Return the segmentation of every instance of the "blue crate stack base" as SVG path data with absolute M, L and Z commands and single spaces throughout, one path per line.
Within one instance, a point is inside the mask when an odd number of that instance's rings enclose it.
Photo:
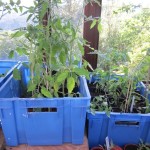
M 20 98 L 22 89 L 21 91 L 20 81 L 13 80 L 13 76 L 10 76 L 6 84 L 2 87 L 0 87 L 0 95 L 8 88 L 8 93 L 10 91 L 14 93 L 10 94 L 4 95 L 0 99 L 0 115 L 2 122 L 2 127 L 7 145 L 12 146 L 16 146 L 20 144 L 37 145 L 60 145 L 64 143 L 81 144 L 83 143 L 84 135 L 84 131 L 86 116 L 86 111 L 90 104 L 90 96 L 85 77 L 80 77 L 80 82 L 79 91 L 83 97 L 75 97 L 53 98 Z M 29 109 L 31 108 L 55 108 L 56 111 L 52 112 L 30 112 Z M 22 82 L 25 83 L 27 80 Z M 13 89 L 9 88 L 8 87 L 12 87 Z M 22 67 L 20 69 L 22 72 Z M 15 93 L 15 96 L 12 94 Z M 23 68 L 26 69 L 28 68 Z
M 138 144 L 142 141 L 141 140 L 145 143 L 146 143 L 150 144 L 150 133 L 149 135 L 150 129 L 150 114 L 144 114 L 146 115 L 138 114 L 128 114 L 115 113 L 111 113 L 110 117 L 109 117 L 103 112 L 95 112 L 95 115 L 91 114 L 93 113 L 88 112 L 87 116 L 88 120 L 88 134 L 89 146 L 90 148 L 99 145 L 104 145 L 105 143 L 105 138 L 108 136 L 110 140 L 111 141 L 115 144 L 120 145 L 118 146 L 123 146 L 126 144 L 132 143 L 133 144 Z
M 89 147 L 91 148 L 100 145 L 105 145 L 105 138 L 108 137 L 110 141 L 111 141 L 115 144 L 120 146 L 124 146 L 126 144 L 138 144 L 142 142 L 148 144 L 150 144 L 150 113 L 146 114 L 134 113 L 113 113 L 111 112 L 109 117 L 107 116 L 105 112 L 101 112 L 97 111 L 94 114 L 88 110 L 87 114 L 88 128 L 88 137 Z M 143 96 L 142 92 L 144 93 L 145 88 L 139 88 L 138 84 L 138 89 Z M 97 78 L 92 77 L 92 82 L 95 82 L 95 80 L 99 80 L 101 79 Z

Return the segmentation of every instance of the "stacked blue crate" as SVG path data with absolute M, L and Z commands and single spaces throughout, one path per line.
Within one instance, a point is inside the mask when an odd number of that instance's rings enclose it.
M 12 89 L 17 95 L 13 98 L 12 97 L 8 98 L 0 98 L 0 114 L 2 122 L 2 126 L 6 142 L 7 145 L 12 146 L 16 146 L 20 144 L 37 145 L 60 145 L 64 143 L 83 144 L 86 115 L 86 111 L 90 104 L 90 96 L 86 80 L 83 76 L 79 78 L 80 83 L 79 87 L 79 91 L 83 97 L 73 97 L 51 98 L 20 98 L 21 94 L 19 90 L 21 82 L 17 82 L 18 85 L 14 82 L 13 76 L 11 76 L 3 87 L 0 88 L 0 96 L 6 88 L 9 87 L 16 88 L 14 89 L 8 88 L 8 90 L 11 94 Z M 54 108 L 56 111 L 48 112 L 34 112 L 29 110 L 35 108 Z M 22 67 L 21 69 L 24 81 L 21 83 L 26 83 L 28 76 L 24 75 L 28 68 Z M 14 84 L 15 83 L 15 87 Z

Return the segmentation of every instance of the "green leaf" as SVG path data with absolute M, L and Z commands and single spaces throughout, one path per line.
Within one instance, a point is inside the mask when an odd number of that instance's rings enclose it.
M 99 0 L 94 0 L 95 4 L 96 2 L 100 7 L 101 5 L 101 4 Z
M 97 28 L 100 34 L 101 30 L 102 32 L 102 27 L 101 23 L 99 23 Z
M 22 47 L 17 47 L 16 50 L 17 51 L 19 55 L 23 55 L 24 53 L 24 49 L 20 48 Z
M 28 22 L 31 18 L 33 14 L 31 14 L 28 16 L 26 21 Z
M 52 96 L 50 92 L 51 91 L 49 91 L 44 87 L 42 87 L 41 92 L 45 97 L 52 98 Z
M 54 90 L 57 92 L 59 88 L 59 85 L 56 83 L 54 83 Z
M 93 72 L 94 70 L 90 63 L 88 63 L 87 65 Z
M 54 79 L 52 79 L 54 78 L 48 75 L 45 77 L 47 81 L 48 80 L 49 82 L 53 82 Z
M 13 0 L 9 0 L 11 1 L 9 2 L 12 7 L 15 3 L 14 4 Z
M 25 15 L 30 11 L 26 10 L 28 11 L 23 12 L 21 15 L 21 16 Z M 22 9 L 24 8 L 19 8 Z M 21 10 L 20 9 L 20 11 L 21 11 Z
M 16 4 L 19 5 L 21 4 L 21 0 L 18 0 Z
M 42 20 L 46 13 L 47 13 L 48 9 L 48 2 L 46 1 L 44 2 L 43 2 L 41 6 L 42 8 L 40 12 L 40 19 Z
M 27 89 L 28 92 L 33 91 L 36 89 L 36 84 L 35 84 L 31 82 L 29 82 L 28 87 L 28 91 Z
M 82 68 L 74 68 L 74 72 L 78 75 L 80 76 L 83 75 L 88 79 L 89 79 L 89 72 L 86 70 Z
M 97 21 L 98 20 L 94 19 L 90 27 L 91 30 L 95 25 L 96 25 Z
M 64 51 L 62 51 L 59 56 L 61 63 L 64 64 L 66 63 L 66 55 Z
M 11 35 L 11 38 L 14 38 L 22 36 L 22 35 L 26 33 L 23 31 L 18 31 Z
M 14 51 L 12 49 L 9 53 L 9 58 L 13 58 L 14 56 Z
M 57 78 L 56 81 L 56 82 L 61 83 L 67 78 L 68 74 L 68 72 L 66 71 L 61 73 L 60 73 Z
M 22 5 L 21 7 L 20 5 L 19 9 L 22 14 L 23 9 Z
M 0 7 L 4 5 L 2 1 L 0 1 Z
M 15 80 L 21 80 L 21 75 L 19 70 L 15 68 L 13 72 L 13 76 Z
M 59 30 L 60 28 L 61 30 L 62 26 L 60 18 L 58 18 L 55 24 Z
M 84 55 L 84 49 L 83 45 L 82 45 L 79 43 L 78 42 L 78 46 L 80 50 L 82 55 Z
M 56 68 L 55 69 L 57 62 L 55 57 L 52 57 L 51 60 L 50 65 L 51 63 L 52 67 L 54 67 L 55 70 Z
M 75 86 L 75 81 L 73 77 L 69 77 L 67 80 L 67 87 L 69 94 L 72 92 Z
M 52 56 L 55 56 L 57 52 L 58 52 L 62 49 L 62 45 L 56 44 L 58 45 L 53 45 L 52 48 Z
M 13 10 L 17 13 L 18 13 L 18 9 L 17 8 L 13 8 Z

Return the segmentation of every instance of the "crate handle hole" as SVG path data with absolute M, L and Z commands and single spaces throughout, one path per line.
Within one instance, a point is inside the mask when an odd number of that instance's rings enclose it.
M 53 108 L 44 107 L 40 108 L 28 108 L 28 112 L 57 112 L 57 108 Z
M 134 125 L 138 126 L 140 123 L 136 121 L 116 121 L 115 124 L 118 125 L 131 125 L 136 126 Z

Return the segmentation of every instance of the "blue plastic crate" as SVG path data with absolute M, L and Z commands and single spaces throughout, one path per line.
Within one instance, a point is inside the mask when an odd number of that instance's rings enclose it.
M 94 115 L 89 112 L 87 113 L 88 125 L 88 137 L 89 147 L 92 148 L 92 147 L 105 144 L 105 138 L 108 136 L 111 141 L 113 141 L 113 143 L 119 145 L 119 146 L 123 146 L 126 144 L 130 143 L 135 144 L 139 144 L 141 139 L 144 143 L 146 143 L 150 144 L 150 114 L 140 114 L 120 113 L 111 113 L 110 118 L 103 112 L 95 112 L 95 115 Z
M 145 82 L 140 82 L 137 84 L 138 90 L 142 96 L 144 96 L 148 98 L 148 99 L 150 103 L 150 92 L 146 87 L 144 83 Z
M 144 83 L 142 82 L 138 82 L 137 85 L 137 91 L 139 91 L 139 93 L 143 96 L 145 96 L 146 89 Z
M 26 89 L 28 84 L 30 80 L 30 69 L 25 66 L 26 64 L 28 67 L 29 63 L 30 62 L 25 61 L 27 62 L 23 62 L 23 65 L 21 69 L 22 83 L 26 91 Z
M 150 138 L 148 138 L 148 133 L 150 129 L 150 122 L 149 117 L 150 119 L 150 114 L 135 114 L 125 113 L 121 114 L 117 113 L 111 113 L 110 120 L 109 118 L 108 135 L 109 139 L 113 141 L 116 144 L 120 146 L 124 146 L 126 144 L 130 143 L 134 144 L 138 144 L 142 141 L 141 140 L 145 143 L 149 143 L 150 145 Z
M 8 61 L 0 60 L 0 73 L 3 74 L 7 73 L 10 69 L 18 63 L 19 62 L 13 61 Z
M 9 61 L 9 62 L 7 61 L 6 63 L 8 67 L 8 63 L 11 66 L 12 65 L 13 67 L 10 70 L 6 75 L 7 76 L 3 77 L 0 83 L 1 83 L 0 86 L 0 98 L 10 98 L 17 97 L 19 96 L 21 91 L 20 92 L 21 88 L 18 86 L 20 86 L 20 82 L 19 80 L 15 80 L 13 77 L 13 74 L 12 73 L 15 68 L 19 69 L 19 71 L 22 67 L 22 64 L 20 62 L 16 63 L 18 62 L 13 62 L 13 63 Z M 17 64 L 15 65 L 13 66 L 12 63 L 13 64 Z M 2 67 L 2 64 L 1 65 Z
M 93 114 L 89 111 L 87 112 L 88 128 L 88 137 L 89 147 L 91 148 L 99 145 L 104 145 L 105 143 L 105 138 L 108 136 L 110 140 L 112 140 L 114 144 L 116 144 L 120 146 L 122 146 L 129 143 L 137 144 L 140 143 L 140 139 L 141 140 L 145 143 L 146 143 L 150 144 L 150 112 L 149 114 L 125 113 L 110 113 L 110 117 L 107 116 L 105 112 L 100 112 L 96 111 L 95 114 Z
M 4 61 L 0 60 L 0 72 L 1 76 L 2 74 L 5 76 L 0 77 L 0 89 L 4 89 L 1 91 L 0 92 L 0 98 L 3 97 L 11 97 L 15 96 L 16 93 L 11 90 L 13 88 L 12 85 L 13 87 L 13 83 L 12 81 L 10 82 L 6 80 L 12 75 L 13 70 L 19 66 L 20 64 L 20 62 L 12 61 L 8 61 L 2 60 Z M 9 87 L 6 88 L 5 85 L 8 84 L 5 82 L 9 82 Z M 0 128 L 1 126 L 1 118 L 0 120 Z M 3 88 L 4 86 L 5 88 Z
M 53 98 L 0 98 L 0 113 L 2 120 L 2 126 L 4 133 L 5 138 L 7 145 L 11 146 L 15 146 L 20 144 L 39 145 L 59 145 L 65 143 L 82 144 L 84 137 L 84 131 L 86 115 L 86 111 L 90 104 L 90 96 L 87 85 L 85 77 L 80 77 L 80 82 L 79 91 L 83 97 L 75 97 Z M 27 108 L 46 108 L 54 108 L 58 111 L 54 112 L 29 112 Z M 11 84 L 12 80 L 11 76 L 7 84 Z M 20 97 L 21 93 L 16 96 Z M 10 108 L 7 108 L 7 104 L 8 106 Z M 10 131 L 11 128 L 11 133 Z
M 95 114 L 90 113 L 90 111 L 87 112 L 88 126 L 88 140 L 89 146 L 90 148 L 100 145 L 104 145 L 105 143 L 105 139 L 107 135 L 108 129 L 109 117 L 104 113 L 106 112 L 95 112 Z

